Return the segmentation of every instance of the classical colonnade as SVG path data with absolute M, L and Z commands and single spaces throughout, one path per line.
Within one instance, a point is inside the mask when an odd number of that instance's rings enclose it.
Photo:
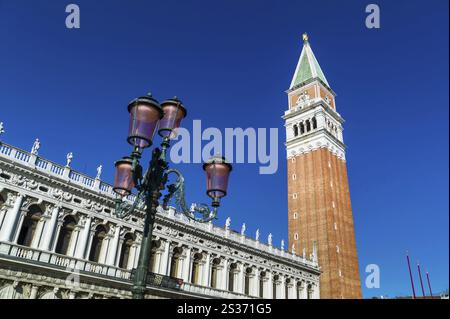
M 90 216 L 67 209 L 60 205 L 35 200 L 22 194 L 3 190 L 0 194 L 0 241 L 9 242 L 15 244 L 108 265 L 131 270 L 137 266 L 141 237 L 140 233 L 124 226 L 105 221 L 94 214 Z M 317 298 L 319 292 L 316 283 L 278 271 L 273 271 L 268 267 L 209 251 L 160 236 L 155 236 L 150 264 L 151 272 L 182 279 L 188 283 L 262 298 L 297 299 Z

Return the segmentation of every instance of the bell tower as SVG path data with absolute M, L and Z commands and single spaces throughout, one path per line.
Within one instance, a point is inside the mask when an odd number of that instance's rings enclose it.
M 361 291 L 352 212 L 347 173 L 343 135 L 343 119 L 337 111 L 335 100 L 336 95 L 330 86 L 310 46 L 308 36 L 304 33 L 302 51 L 288 92 L 288 108 L 283 117 L 285 121 L 288 176 L 288 220 L 289 248 L 293 245 L 297 251 L 303 251 L 307 256 L 313 253 L 313 248 L 317 247 L 317 256 L 322 272 L 320 282 L 320 298 L 361 298 Z

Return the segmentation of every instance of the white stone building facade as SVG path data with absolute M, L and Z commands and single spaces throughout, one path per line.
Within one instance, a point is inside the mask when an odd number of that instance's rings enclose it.
M 114 216 L 114 194 L 112 186 L 100 180 L 98 172 L 97 178 L 92 178 L 71 169 L 69 158 L 66 167 L 40 157 L 37 152 L 40 145 L 27 152 L 7 144 L 0 142 L 0 298 L 69 298 L 131 298 L 132 270 L 137 266 L 143 222 L 143 212 L 138 211 L 124 220 Z M 222 228 L 209 223 L 204 224 L 191 221 L 171 208 L 167 211 L 160 209 L 157 215 L 153 235 L 153 248 L 150 268 L 151 274 L 146 298 L 238 298 L 315 299 L 320 297 L 319 277 L 320 269 L 314 257 L 298 256 L 292 253 L 246 236 L 244 232 L 238 233 L 228 227 Z

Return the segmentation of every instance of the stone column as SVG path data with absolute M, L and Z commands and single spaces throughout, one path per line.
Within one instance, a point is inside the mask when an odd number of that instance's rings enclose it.
M 239 293 L 240 286 L 239 275 L 239 269 L 238 268 L 229 271 L 232 271 L 233 281 L 233 292 Z
M 114 236 L 110 242 L 110 244 L 108 248 L 108 253 L 106 261 L 106 264 L 113 266 L 114 266 L 117 252 L 119 243 L 121 227 L 117 224 L 114 231 Z
M 272 299 L 273 297 L 273 274 L 270 272 L 268 272 L 267 275 L 268 276 L 265 288 L 265 298 Z
M 118 267 L 119 267 L 120 260 L 122 252 L 124 240 L 124 238 L 120 238 L 119 241 L 117 253 L 115 262 L 115 266 Z M 121 265 L 124 267 L 126 267 L 126 265 Z
M 71 257 L 74 256 L 78 245 L 79 237 L 80 239 L 80 234 L 82 227 L 81 225 L 76 225 L 74 231 L 72 232 L 67 251 L 66 255 Z
M 300 294 L 300 299 L 308 299 L 307 292 L 307 285 L 305 281 L 302 281 Z
M 61 229 L 63 224 L 63 222 L 62 220 L 58 220 L 57 223 L 56 230 L 55 232 L 53 241 L 51 245 L 51 251 L 54 252 L 55 252 L 57 243 L 59 238 Z
M 19 219 L 17 223 L 15 228 L 12 242 L 15 243 L 17 243 L 18 239 L 19 236 L 22 228 L 23 222 L 27 213 L 26 211 L 20 210 L 19 217 Z
M 102 242 L 99 256 L 98 263 L 105 264 L 106 264 L 108 255 L 112 241 L 112 236 L 110 232 L 107 233 L 109 234 L 107 234 Z
M 279 282 L 277 286 L 278 289 L 277 294 L 277 299 L 286 299 L 286 288 L 285 277 L 281 275 L 279 277 Z
M 258 269 L 255 269 L 255 273 L 251 279 L 252 283 L 252 285 L 250 285 L 251 289 L 250 291 L 250 295 L 255 297 L 259 297 L 259 287 L 260 283 L 259 282 L 261 279 Z
M 261 297 L 268 299 L 269 297 L 269 278 L 270 274 L 266 274 L 266 276 L 262 278 L 263 284 L 263 289 L 262 294 L 263 296 Z
M 31 248 L 33 248 L 37 249 L 39 246 L 44 228 L 46 217 L 44 216 L 42 216 L 39 221 L 36 227 L 36 229 L 30 245 Z
M 242 263 L 238 263 L 237 270 L 237 287 L 236 285 L 237 290 L 234 290 L 237 292 L 243 294 L 244 292 L 245 280 L 244 267 Z
M 314 284 L 312 286 L 313 291 L 312 296 L 313 294 L 313 299 L 320 299 L 320 290 L 318 285 Z
M 4 220 L 2 230 L 0 233 L 0 241 L 5 241 L 10 242 L 13 235 L 14 231 L 19 215 L 21 207 L 24 197 L 22 194 L 18 194 L 15 198 L 7 199 L 13 201 L 14 201 L 13 207 L 7 211 Z M 14 195 L 8 193 L 8 197 Z
M 201 278 L 201 282 L 203 286 L 209 287 L 210 285 L 210 276 L 211 272 L 210 257 L 210 253 L 206 253 L 206 255 L 205 262 L 203 266 L 203 270 Z
M 76 247 L 75 256 L 76 258 L 83 259 L 87 257 L 85 255 L 87 243 L 89 239 L 90 230 L 91 224 L 91 217 L 83 217 L 80 223 L 84 226 L 81 232 L 80 238 L 78 243 Z
M 135 246 L 135 253 L 133 259 L 133 268 L 137 268 L 141 246 L 141 240 L 139 240 L 139 241 Z
M 291 283 L 288 288 L 289 294 L 288 299 L 296 299 L 295 283 L 293 284 Z
M 49 251 L 51 248 L 51 244 L 53 236 L 54 238 L 55 228 L 60 208 L 60 206 L 55 206 L 52 210 L 51 215 L 49 220 L 46 224 L 46 226 L 44 229 L 44 234 L 43 239 L 41 243 L 40 248 L 43 250 Z
M 168 275 L 167 271 L 169 259 L 169 254 L 170 242 L 168 241 L 164 241 L 164 249 L 161 257 L 161 261 L 158 273 L 164 275 Z
M 129 254 L 127 262 L 127 264 L 123 266 L 127 269 L 133 269 L 135 264 L 135 259 L 137 248 L 138 247 L 137 243 L 133 243 L 130 248 Z
M 257 275 L 255 270 L 253 268 L 252 270 L 252 274 L 249 274 L 249 295 L 254 296 L 258 296 L 259 283 L 258 280 L 258 275 Z
M 162 253 L 163 253 L 159 248 L 156 252 L 155 250 L 154 262 L 153 267 L 151 271 L 154 273 L 159 273 L 160 266 L 161 262 Z
M 224 258 L 223 265 L 223 267 L 221 277 L 221 289 L 226 290 L 228 290 L 228 259 Z
M 95 234 L 95 229 L 88 228 L 88 239 L 86 244 L 85 255 L 84 255 L 86 260 L 90 259 L 89 258 L 92 247 L 92 244 L 93 238 Z
M 3 221 L 6 216 L 7 211 L 8 211 L 7 207 L 4 206 L 0 209 L 0 233 L 1 231 L 2 226 L 1 225 L 3 225 Z
M 187 248 L 184 248 L 185 252 L 185 257 L 183 261 L 183 266 L 181 278 L 182 278 L 184 282 L 189 282 L 190 280 L 190 272 L 192 260 L 191 255 L 192 255 L 191 250 L 193 250 L 189 247 L 185 247 Z
M 39 286 L 33 285 L 32 286 L 29 299 L 36 299 L 37 297 L 38 292 L 39 288 Z

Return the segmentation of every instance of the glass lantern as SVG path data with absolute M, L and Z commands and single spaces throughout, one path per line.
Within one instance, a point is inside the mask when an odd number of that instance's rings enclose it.
M 161 137 L 166 138 L 174 138 L 176 135 L 176 129 L 180 127 L 182 119 L 186 117 L 187 111 L 180 100 L 176 97 L 172 98 L 174 99 L 169 99 L 161 103 L 161 107 L 165 116 L 161 119 L 158 132 Z
M 128 109 L 130 116 L 129 131 L 127 141 L 136 148 L 145 148 L 151 146 L 154 134 L 159 122 L 163 117 L 163 112 L 157 100 L 155 99 L 149 94 L 149 95 L 135 99 L 128 105 Z
M 228 185 L 229 175 L 232 169 L 232 165 L 228 163 L 224 157 L 214 156 L 207 161 L 203 166 L 204 171 L 206 172 L 207 191 L 207 195 L 213 199 L 213 206 L 218 206 L 220 198 L 226 196 L 227 192 Z
M 133 168 L 133 159 L 130 157 L 125 157 L 115 162 L 115 166 L 116 170 L 113 189 L 116 193 L 122 197 L 129 195 L 134 187 L 133 171 L 132 166 Z

